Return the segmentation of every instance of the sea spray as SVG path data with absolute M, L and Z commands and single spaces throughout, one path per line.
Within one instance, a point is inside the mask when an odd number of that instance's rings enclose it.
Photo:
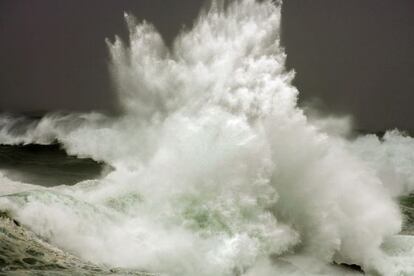
M 413 159 L 395 156 L 389 164 L 401 181 L 387 184 L 390 179 L 381 175 L 377 159 L 365 156 L 359 145 L 368 142 L 371 152 L 385 144 L 372 138 L 351 142 L 337 134 L 331 135 L 323 129 L 321 122 L 309 120 L 297 105 L 298 90 L 290 84 L 295 74 L 285 71 L 285 55 L 280 45 L 280 2 L 243 0 L 229 3 L 225 9 L 214 3 L 211 9 L 201 14 L 193 27 L 180 33 L 170 49 L 153 26 L 147 22 L 139 23 L 130 15 L 125 15 L 130 34 L 128 46 L 118 38 L 107 41 L 111 56 L 111 71 L 124 113 L 115 119 L 96 114 L 49 116 L 32 125 L 23 133 L 10 133 L 11 118 L 6 120 L 0 134 L 0 143 L 46 143 L 57 140 L 69 154 L 89 157 L 112 166 L 114 170 L 101 179 L 81 182 L 72 187 L 61 187 L 18 193 L 0 198 L 0 208 L 9 212 L 17 220 L 55 245 L 86 260 L 101 264 L 141 269 L 173 275 L 255 275 L 255 270 L 267 273 L 328 273 L 333 262 L 361 265 L 366 271 L 378 271 L 383 274 L 407 271 L 405 266 L 394 266 L 381 247 L 383 241 L 401 230 L 401 214 L 393 198 L 403 192 L 410 192 L 413 186 L 410 168 Z M 414 151 L 411 138 L 407 137 L 406 150 L 411 155 Z M 404 188 L 389 188 L 400 183 Z

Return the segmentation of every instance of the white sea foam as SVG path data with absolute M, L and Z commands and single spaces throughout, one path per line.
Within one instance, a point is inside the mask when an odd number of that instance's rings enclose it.
M 46 117 L 22 133 L 13 132 L 11 128 L 16 119 L 3 119 L 0 143 L 49 143 L 57 139 L 70 154 L 89 157 L 109 163 L 115 170 L 100 180 L 82 182 L 72 187 L 60 187 L 43 191 L 27 192 L 0 198 L 0 208 L 8 211 L 23 224 L 61 248 L 88 260 L 113 266 L 132 267 L 174 275 L 234 275 L 315 274 L 346 273 L 330 265 L 335 261 L 361 265 L 366 271 L 378 271 L 384 274 L 404 272 L 404 266 L 396 266 L 381 246 L 386 239 L 398 233 L 401 227 L 401 214 L 393 197 L 414 189 L 412 170 L 414 149 L 412 139 L 393 132 L 386 135 L 383 143 L 371 135 L 351 142 L 342 137 L 345 131 L 333 127 L 335 121 L 309 120 L 297 105 L 298 90 L 290 84 L 294 74 L 284 70 L 285 55 L 280 45 L 280 2 L 243 0 L 231 3 L 225 9 L 214 3 L 208 12 L 202 14 L 191 29 L 183 31 L 176 39 L 172 48 L 167 48 L 155 28 L 150 23 L 136 23 L 131 15 L 126 15 L 130 36 L 130 45 L 126 45 L 118 38 L 108 44 L 112 59 L 111 69 L 124 113 L 116 119 L 94 114 Z

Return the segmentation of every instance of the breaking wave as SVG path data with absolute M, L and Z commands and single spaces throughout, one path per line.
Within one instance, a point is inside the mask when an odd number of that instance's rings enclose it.
M 364 136 L 351 141 L 326 129 L 323 119 L 314 120 L 307 118 L 297 104 L 298 91 L 291 83 L 295 73 L 285 71 L 285 55 L 280 43 L 280 2 L 244 0 L 230 3 L 225 7 L 214 1 L 209 10 L 201 14 L 192 28 L 181 32 L 170 49 L 165 45 L 161 36 L 151 24 L 146 22 L 137 23 L 131 15 L 125 14 L 130 36 L 128 45 L 119 38 L 107 42 L 111 56 L 111 70 L 124 114 L 111 118 L 101 114 L 50 114 L 38 121 L 21 124 L 23 118 L 4 116 L 0 118 L 0 144 L 48 144 L 58 141 L 69 154 L 105 162 L 114 169 L 100 179 L 84 181 L 72 186 L 45 188 L 10 181 L 4 177 L 0 178 L 0 209 L 53 245 L 87 261 L 107 266 L 139 269 L 169 275 L 267 275 L 284 274 L 309 275 L 350 273 L 332 263 L 358 264 L 365 271 L 388 275 L 414 272 L 413 252 L 400 245 L 414 242 L 409 236 L 395 236 L 401 231 L 402 217 L 395 198 L 414 191 L 414 140 L 396 131 L 388 132 L 382 140 L 374 136 Z M 342 122 L 341 128 L 349 128 Z

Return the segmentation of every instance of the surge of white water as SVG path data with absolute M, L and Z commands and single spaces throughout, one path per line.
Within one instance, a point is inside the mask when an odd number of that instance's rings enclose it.
M 153 26 L 145 22 L 137 24 L 131 15 L 126 15 L 130 36 L 130 45 L 126 45 L 118 38 L 108 44 L 112 59 L 112 71 L 124 112 L 123 116 L 111 119 L 95 114 L 46 117 L 23 133 L 13 132 L 14 119 L 3 118 L 0 143 L 48 143 L 57 139 L 70 154 L 91 157 L 114 166 L 114 171 L 102 179 L 80 183 L 72 187 L 60 187 L 19 193 L 0 198 L 0 208 L 7 211 L 23 224 L 61 248 L 88 260 L 113 266 L 131 267 L 174 275 L 217 275 L 332 274 L 334 269 L 328 265 L 335 261 L 361 265 L 365 270 L 390 275 L 401 272 L 412 272 L 413 264 L 408 261 L 398 263 L 384 252 L 381 246 L 387 239 L 400 231 L 401 215 L 393 196 L 413 190 L 413 140 L 394 132 L 387 134 L 384 143 L 371 136 L 350 142 L 340 136 L 341 131 L 336 131 L 334 136 L 325 131 L 326 121 L 311 122 L 297 106 L 298 91 L 290 84 L 294 73 L 284 71 L 285 54 L 280 46 L 280 4 L 267 1 L 239 0 L 223 8 L 214 3 L 209 11 L 201 15 L 192 28 L 181 33 L 169 50 Z

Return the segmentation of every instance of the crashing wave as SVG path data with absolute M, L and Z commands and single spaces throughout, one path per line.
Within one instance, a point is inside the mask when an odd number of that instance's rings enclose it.
M 350 141 L 337 134 L 331 135 L 325 131 L 321 118 L 317 123 L 307 118 L 297 104 L 298 91 L 291 84 L 294 74 L 285 70 L 285 55 L 280 45 L 280 2 L 243 0 L 231 2 L 225 7 L 215 4 L 200 16 L 191 29 L 183 30 L 171 48 L 166 47 L 159 33 L 147 22 L 137 23 L 131 15 L 126 15 L 130 44 L 126 45 L 117 37 L 114 42 L 107 40 L 112 60 L 111 69 L 124 113 L 115 119 L 96 114 L 51 115 L 30 126 L 22 134 L 11 131 L 14 118 L 3 118 L 0 142 L 6 144 L 60 142 L 69 154 L 106 162 L 115 170 L 98 180 L 81 182 L 71 187 L 59 187 L 0 197 L 0 209 L 6 211 L 23 225 L 60 248 L 85 260 L 104 265 L 140 269 L 173 275 L 269 275 L 276 273 L 307 275 L 350 273 L 330 265 L 335 262 L 360 265 L 365 271 L 389 275 L 413 272 L 413 264 L 409 257 L 397 259 L 383 247 L 401 231 L 402 218 L 395 197 L 410 192 L 414 186 L 412 171 L 414 151 L 412 139 L 395 132 L 389 132 L 383 142 L 370 137 Z M 383 163 L 381 152 L 386 152 L 390 162 Z M 403 250 L 403 256 L 412 256 L 409 250 Z

